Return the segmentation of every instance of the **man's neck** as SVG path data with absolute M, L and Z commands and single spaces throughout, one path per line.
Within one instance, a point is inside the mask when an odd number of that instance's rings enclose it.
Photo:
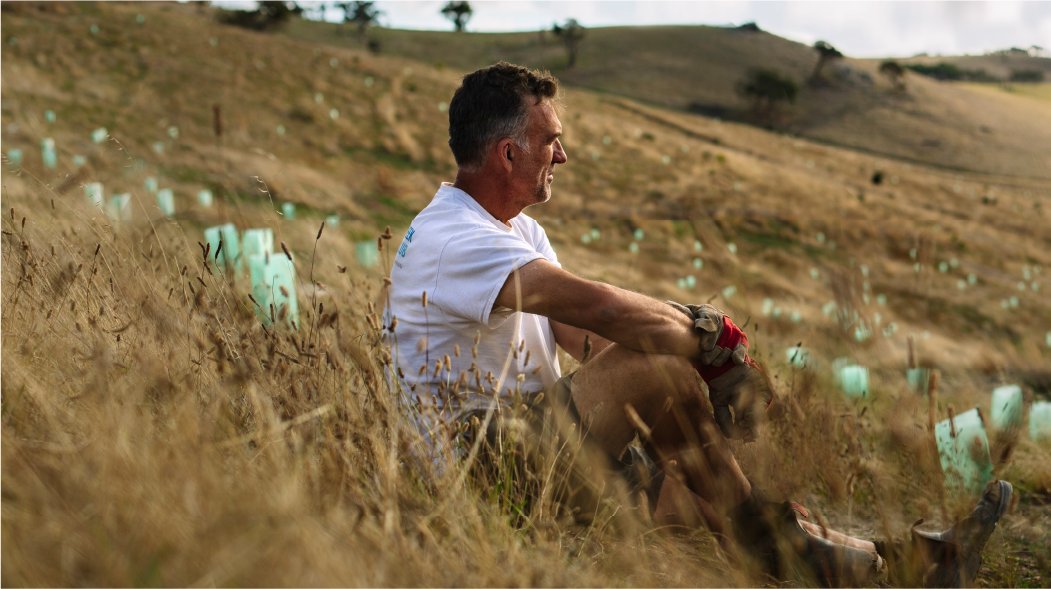
M 506 190 L 496 185 L 486 174 L 478 172 L 472 173 L 459 170 L 453 185 L 469 195 L 481 206 L 494 217 L 506 225 L 510 226 L 509 221 L 521 212 L 508 206 L 505 198 Z

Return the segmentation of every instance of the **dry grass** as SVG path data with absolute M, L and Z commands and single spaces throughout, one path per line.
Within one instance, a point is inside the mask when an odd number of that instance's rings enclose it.
M 682 544 L 662 535 L 613 529 L 607 515 L 588 526 L 561 525 L 554 514 L 508 524 L 514 512 L 486 499 L 490 491 L 465 484 L 457 466 L 440 475 L 414 458 L 415 433 L 406 427 L 382 375 L 387 355 L 380 346 L 370 278 L 339 273 L 331 257 L 347 245 L 338 234 L 322 236 L 313 278 L 300 263 L 300 284 L 324 283 L 324 295 L 301 318 L 301 330 L 263 329 L 254 317 L 241 282 L 225 280 L 202 260 L 194 241 L 173 221 L 112 227 L 89 208 L 61 204 L 14 210 L 3 222 L 3 489 L 4 583 L 18 585 L 691 585 L 727 583 L 709 539 Z
M 322 235 L 312 277 L 305 261 L 298 263 L 300 285 L 323 284 L 323 293 L 302 317 L 299 332 L 260 327 L 246 298 L 246 284 L 222 279 L 179 224 L 165 220 L 113 227 L 85 205 L 16 206 L 3 220 L 3 583 L 15 585 L 408 585 L 654 586 L 756 584 L 757 578 L 729 573 L 728 562 L 703 530 L 685 536 L 651 531 L 625 507 L 579 525 L 551 513 L 522 518 L 515 499 L 463 483 L 459 465 L 441 474 L 413 459 L 417 436 L 405 426 L 382 375 L 387 355 L 379 345 L 375 306 L 378 278 L 359 271 L 340 273 L 336 257 L 350 248 L 338 231 Z M 937 469 L 920 424 L 926 420 L 921 399 L 886 387 L 873 404 L 846 405 L 819 371 L 781 372 L 782 407 L 762 442 L 738 449 L 747 468 L 770 494 L 803 499 L 827 521 L 860 534 L 902 534 L 915 517 L 948 514 L 960 506 L 942 503 Z M 1046 493 L 1051 476 L 1038 448 L 1029 443 L 1018 446 L 1007 468 L 1022 489 Z M 983 582 L 1001 584 L 1018 571 L 994 550 Z M 1011 518 L 1020 539 L 1037 544 L 1047 531 Z
M 523 520 L 514 497 L 460 484 L 458 466 L 440 475 L 410 459 L 414 434 L 403 427 L 383 378 L 376 317 L 382 274 L 354 264 L 354 242 L 373 239 L 388 222 L 397 236 L 451 169 L 438 102 L 448 99 L 458 73 L 407 60 L 221 28 L 183 4 L 74 4 L 4 14 L 3 140 L 27 152 L 24 170 L 5 169 L 3 182 L 2 583 L 16 585 L 743 585 L 760 581 L 735 574 L 705 531 L 679 536 L 650 531 L 623 508 L 630 525 L 603 516 L 591 525 L 569 524 L 552 514 Z M 1047 181 L 935 170 L 569 88 L 564 119 L 571 163 L 558 173 L 556 199 L 538 210 L 565 266 L 587 276 L 681 301 L 713 299 L 747 323 L 757 354 L 776 376 L 784 407 L 760 443 L 738 449 L 746 468 L 769 492 L 803 501 L 833 524 L 861 534 L 900 533 L 919 516 L 944 522 L 966 502 L 942 497 L 929 441 L 927 404 L 904 389 L 905 337 L 916 336 L 922 362 L 943 370 L 936 416 L 987 404 L 992 385 L 1019 380 L 1033 396 L 1047 396 L 1045 332 L 1050 324 Z M 201 228 L 228 220 L 245 227 L 269 226 L 298 260 L 302 330 L 264 331 L 256 321 L 243 282 L 228 283 L 200 259 Z M 1050 578 L 1051 478 L 1047 449 L 1023 438 L 999 470 L 1021 490 L 1022 502 L 990 544 L 982 585 L 1042 585 Z M 135 220 L 116 227 L 82 203 L 80 183 L 95 180 L 135 195 Z M 872 368 L 873 400 L 856 406 L 842 399 L 828 373 L 833 357 L 853 357 Z M 176 189 L 180 205 L 176 219 L 162 220 L 141 182 L 147 174 Z M 35 153 L 41 136 L 57 138 L 62 172 L 45 176 Z M 807 373 L 788 368 L 782 351 L 802 340 L 816 360 Z M 222 103 L 226 130 L 220 145 L 211 133 L 211 103 Z M 196 207 L 185 196 L 205 186 L 215 190 L 216 209 Z M 850 309 L 875 328 L 869 340 L 855 341 Z M 319 222 L 331 211 L 344 216 L 341 227 L 327 228 L 313 253 Z M 286 199 L 299 204 L 300 220 L 282 220 L 273 207 Z M 115 139 L 96 146 L 86 136 L 103 124 Z M 847 311 L 847 321 L 821 313 L 828 301 Z M 635 229 L 645 230 L 637 255 L 628 251 Z M 763 299 L 775 300 L 781 315 L 762 315 Z M 579 237 L 594 228 L 602 237 L 585 246 Z M 78 152 L 88 159 L 79 171 L 67 163 Z M 675 285 L 686 274 L 695 274 L 696 288 Z M 59 113 L 56 125 L 43 122 L 45 108 Z M 1000 307 L 1012 295 L 1019 308 Z

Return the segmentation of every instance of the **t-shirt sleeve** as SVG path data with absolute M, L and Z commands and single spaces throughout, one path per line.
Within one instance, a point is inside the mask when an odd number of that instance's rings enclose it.
M 541 253 L 548 261 L 560 268 L 562 267 L 552 246 L 549 241 L 545 231 L 538 223 L 535 227 L 536 234 L 535 239 L 535 243 L 537 243 L 537 251 Z
M 453 237 L 447 241 L 438 260 L 437 283 L 431 297 L 432 302 L 441 308 L 443 312 L 494 327 L 508 317 L 508 313 L 491 314 L 496 298 L 511 272 L 537 259 L 542 259 L 546 256 L 512 233 L 506 233 L 496 228 L 488 229 L 473 228 Z

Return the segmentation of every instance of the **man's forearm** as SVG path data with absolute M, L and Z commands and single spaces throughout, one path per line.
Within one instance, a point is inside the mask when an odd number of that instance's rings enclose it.
M 699 339 L 689 319 L 667 304 L 647 296 L 603 283 L 608 293 L 596 300 L 592 311 L 584 314 L 585 318 L 590 324 L 587 328 L 613 342 L 641 352 L 670 354 L 688 357 L 694 357 L 699 352 Z
M 700 337 L 695 331 L 689 317 L 665 303 L 644 295 L 603 283 L 582 278 L 543 261 L 539 260 L 524 266 L 511 274 L 498 296 L 496 303 L 500 306 L 545 316 L 554 321 L 592 332 L 613 342 L 641 352 L 670 354 L 693 358 L 699 354 Z

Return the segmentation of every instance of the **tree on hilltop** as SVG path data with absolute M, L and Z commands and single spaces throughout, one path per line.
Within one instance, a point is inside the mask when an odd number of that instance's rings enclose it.
M 818 52 L 819 57 L 814 69 L 810 77 L 810 82 L 815 85 L 820 81 L 823 68 L 831 61 L 844 57 L 840 51 L 826 41 L 820 40 L 813 45 L 814 50 Z
M 364 36 L 370 26 L 377 24 L 379 17 L 383 15 L 383 11 L 376 7 L 374 1 L 339 2 L 334 5 L 344 12 L 344 23 L 354 23 L 357 27 L 358 36 Z
M 446 18 L 453 22 L 456 32 L 462 32 L 465 30 L 467 23 L 473 15 L 473 9 L 468 1 L 462 0 L 454 0 L 447 3 L 441 10 L 441 14 Z
M 886 77 L 896 90 L 900 92 L 904 92 L 906 88 L 904 80 L 906 70 L 897 61 L 891 60 L 885 60 L 879 65 L 879 73 Z
M 772 123 L 781 102 L 794 102 L 799 86 L 790 78 L 774 70 L 762 68 L 752 68 L 748 73 L 738 84 L 737 89 L 738 94 L 752 103 L 752 111 L 757 120 Z
M 552 30 L 555 36 L 560 38 L 566 50 L 568 59 L 567 68 L 571 68 L 575 65 L 580 43 L 585 36 L 585 29 L 575 18 L 570 18 L 562 25 L 554 24 Z
M 273 30 L 285 24 L 291 17 L 301 15 L 304 9 L 295 2 L 287 1 L 260 1 L 256 9 L 247 11 L 240 10 L 220 13 L 220 20 L 224 23 L 260 31 L 268 31 Z

